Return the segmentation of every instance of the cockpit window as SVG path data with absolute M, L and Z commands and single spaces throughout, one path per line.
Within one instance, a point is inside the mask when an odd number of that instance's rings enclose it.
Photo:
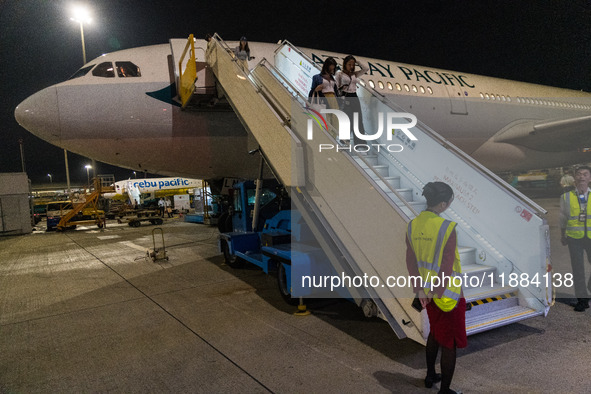
M 95 67 L 93 71 L 92 70 L 92 75 L 100 77 L 103 77 L 110 78 L 115 76 L 113 66 L 111 62 L 103 62 Z
M 134 64 L 134 63 L 127 61 L 123 61 L 121 62 L 115 62 L 116 67 L 117 71 L 118 77 L 140 77 L 141 73 L 139 67 Z
M 94 66 L 95 65 L 91 65 L 91 66 L 84 67 L 80 69 L 69 78 L 70 80 L 73 79 L 85 76 Z

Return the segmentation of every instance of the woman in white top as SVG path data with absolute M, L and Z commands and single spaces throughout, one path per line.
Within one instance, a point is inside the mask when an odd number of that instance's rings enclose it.
M 358 78 L 366 73 L 370 69 L 367 65 L 356 61 L 356 60 L 351 54 L 350 56 L 345 57 L 343 63 L 343 69 L 337 73 L 335 78 L 338 90 L 341 95 L 345 97 L 343 109 L 349 116 L 350 119 L 353 120 L 353 113 L 356 112 L 359 114 L 359 133 L 364 134 L 363 122 L 360 103 L 356 92 L 357 88 Z M 366 142 L 354 135 L 355 144 L 362 144 Z M 357 64 L 360 68 L 357 72 L 355 69 Z
M 239 46 L 236 47 L 233 52 L 238 60 L 238 62 L 247 73 L 249 72 L 248 61 L 255 58 L 250 56 L 250 51 L 247 40 L 244 35 L 240 40 Z
M 337 64 L 335 59 L 329 56 L 325 61 L 322 68 L 321 73 L 314 76 L 312 83 L 311 95 L 317 94 L 321 97 L 325 97 L 325 101 L 328 107 L 334 109 L 339 109 L 338 103 L 336 99 L 337 94 L 336 83 L 334 76 Z

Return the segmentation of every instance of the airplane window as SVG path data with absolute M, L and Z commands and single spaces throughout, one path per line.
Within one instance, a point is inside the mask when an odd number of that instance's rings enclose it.
M 115 76 L 113 66 L 111 62 L 105 62 L 96 66 L 92 72 L 94 76 L 111 78 Z
M 425 88 L 422 86 L 420 86 L 420 90 L 422 94 L 423 93 L 424 95 L 425 91 Z
M 402 89 L 400 84 L 398 83 L 396 83 L 396 89 L 399 91 L 403 90 Z
M 413 92 L 417 93 L 418 91 L 417 87 L 414 85 L 412 85 L 412 88 Z
M 430 95 L 431 94 L 432 96 L 433 92 L 433 91 L 431 87 L 427 87 L 427 89 Z
M 365 87 L 366 85 L 365 81 L 361 80 L 359 80 L 359 83 L 363 86 Z
M 484 99 L 484 95 L 481 91 L 480 96 L 483 100 Z
M 369 84 L 371 88 L 375 88 L 375 84 L 374 84 L 373 80 L 369 80 Z
M 393 90 L 393 87 L 391 83 L 389 81 L 387 84 L 389 90 Z
M 407 92 L 411 91 L 410 90 L 409 86 L 406 84 L 404 84 L 404 87 Z
M 384 89 L 384 85 L 382 81 L 378 81 L 378 85 L 380 89 Z
M 134 63 L 128 61 L 124 61 L 122 62 L 115 62 L 116 67 L 117 71 L 118 77 L 140 77 L 141 73 L 139 67 L 134 64 Z
M 91 65 L 91 66 L 84 67 L 80 69 L 69 78 L 69 80 L 85 76 L 94 66 L 95 65 Z
M 485 96 L 487 100 L 491 98 L 490 97 L 488 93 L 485 93 Z

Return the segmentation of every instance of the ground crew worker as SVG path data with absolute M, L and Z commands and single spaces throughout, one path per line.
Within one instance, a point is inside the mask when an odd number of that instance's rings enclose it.
M 165 203 L 164 198 L 160 198 L 159 202 L 158 200 L 159 213 L 161 217 L 164 217 L 165 205 Z
M 589 297 L 586 287 L 584 263 L 584 252 L 586 251 L 588 260 L 591 264 L 591 210 L 589 207 L 589 184 L 591 181 L 591 167 L 583 166 L 576 169 L 575 174 L 575 189 L 563 194 L 560 201 L 560 213 L 559 217 L 561 232 L 561 244 L 568 245 L 571 262 L 575 295 L 578 301 L 573 305 L 575 311 L 582 312 L 589 307 Z
M 168 218 L 172 218 L 172 209 L 171 202 L 167 197 L 165 200 L 165 207 L 168 217 Z
M 453 200 L 453 191 L 450 186 L 442 182 L 429 182 L 422 191 L 427 201 L 427 208 L 408 224 L 406 242 L 407 246 L 406 261 L 410 276 L 421 276 L 422 283 L 417 283 L 415 291 L 420 299 L 422 307 L 427 309 L 430 326 L 426 349 L 427 373 L 424 384 L 428 389 L 441 380 L 440 393 L 455 393 L 450 387 L 456 365 L 456 348 L 462 348 L 467 346 L 465 323 L 466 302 L 463 295 L 460 277 L 461 269 L 455 228 L 457 224 L 438 216 L 448 208 Z M 441 374 L 436 374 L 435 365 L 440 346 L 442 348 L 441 365 Z

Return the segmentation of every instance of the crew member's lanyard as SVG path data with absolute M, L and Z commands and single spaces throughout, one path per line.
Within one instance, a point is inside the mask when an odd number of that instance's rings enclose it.
M 578 194 L 578 199 L 580 208 L 579 219 L 577 219 L 581 222 L 586 222 L 587 212 L 588 195 L 588 191 L 587 191 L 583 194 Z

